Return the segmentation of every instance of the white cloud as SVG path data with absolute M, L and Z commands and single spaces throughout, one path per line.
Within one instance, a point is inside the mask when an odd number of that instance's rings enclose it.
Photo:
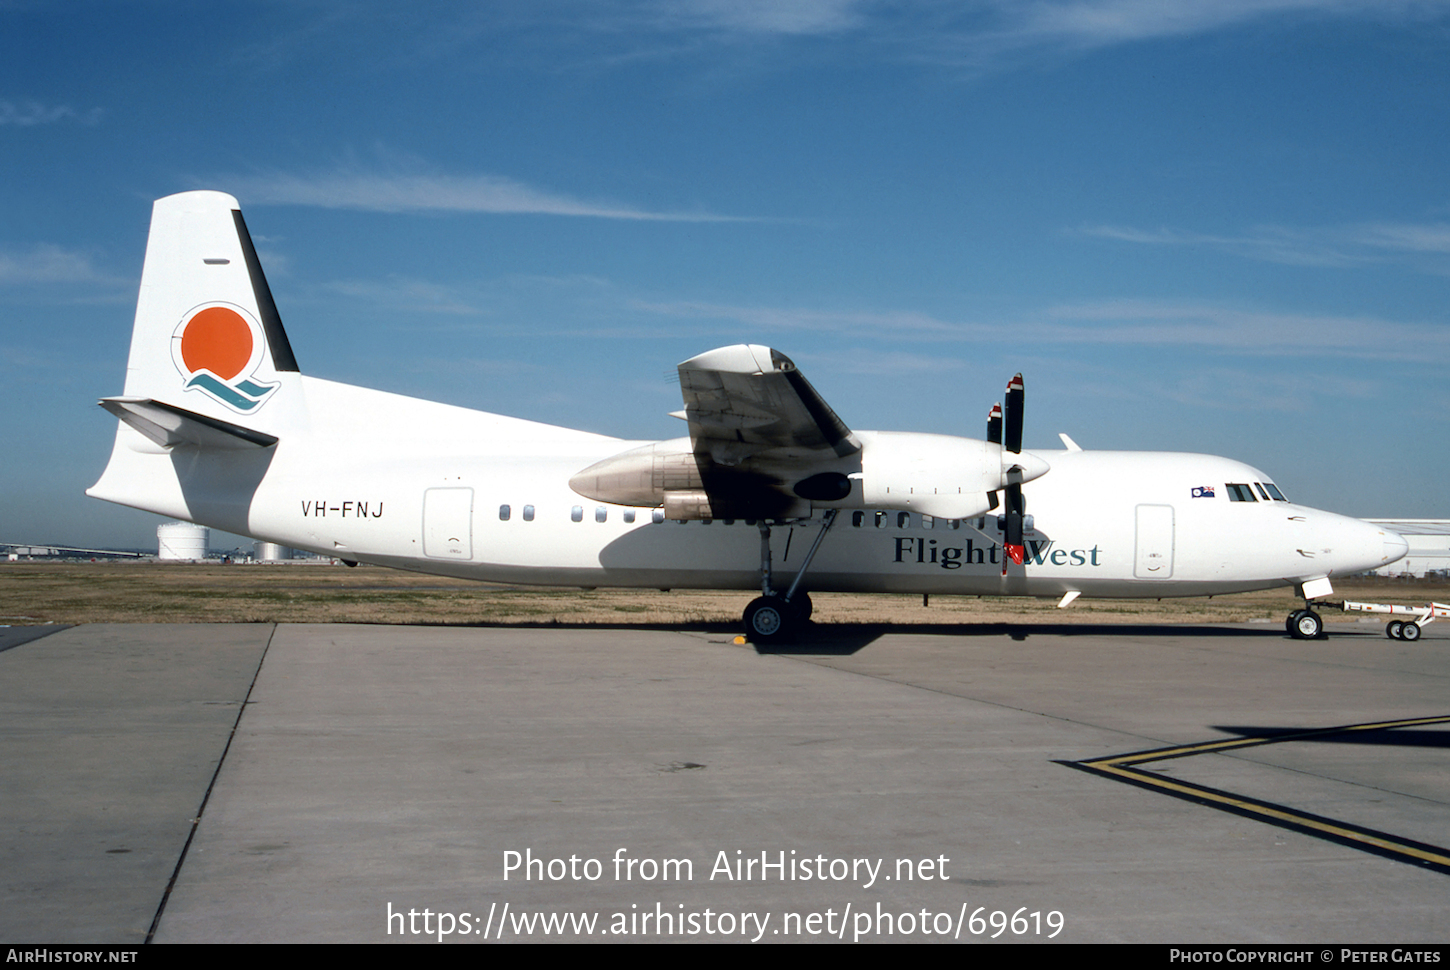
M 1399 24 L 1442 20 L 1450 10 L 1450 0 L 957 0 L 699 0 L 536 0 L 528 4 L 460 5 L 438 17 L 417 17 L 409 8 L 361 0 L 301 5 L 303 23 L 249 53 L 263 64 L 314 56 L 323 44 L 333 54 L 340 44 L 366 44 L 378 26 L 388 40 L 386 49 L 372 52 L 373 59 L 455 56 L 535 59 L 552 71 L 565 64 L 592 70 L 650 59 L 699 59 L 713 46 L 753 56 L 763 49 L 794 53 L 791 42 L 838 44 L 842 55 L 854 64 L 864 60 L 903 60 L 975 72 L 1010 68 L 1020 62 L 1155 40 L 1203 35 L 1250 25 L 1292 30 L 1310 22 L 1351 21 Z
M 1171 383 L 1154 380 L 1146 381 L 1150 397 L 1172 400 L 1196 409 L 1211 408 L 1222 410 L 1261 412 L 1266 411 L 1301 413 L 1315 410 L 1326 394 L 1363 400 L 1373 398 L 1380 390 L 1376 381 L 1360 378 L 1335 377 L 1332 387 L 1327 386 L 1323 375 L 1245 373 L 1225 368 L 1213 368 L 1180 375 Z
M 1450 223 L 1372 223 L 1313 229 L 1261 225 L 1238 235 L 1217 235 L 1179 229 L 1163 228 L 1151 230 L 1111 225 L 1088 227 L 1078 230 L 1081 234 L 1117 241 L 1145 245 L 1212 248 L 1248 258 L 1293 265 L 1339 267 L 1434 255 L 1450 255 Z
M 1446 12 L 1447 0 L 972 0 L 952 5 L 906 0 L 647 0 L 642 4 L 626 2 L 593 9 L 589 19 L 598 30 L 617 29 L 621 24 L 667 31 L 709 30 L 746 34 L 812 35 L 857 32 L 888 40 L 926 39 L 978 49 L 998 45 L 1013 47 L 1045 45 L 1090 48 L 1162 38 L 1202 34 L 1260 21 L 1331 18 L 1400 21 L 1436 17 Z
M 986 322 L 955 322 L 912 311 L 841 311 L 712 304 L 700 302 L 633 302 L 633 309 L 681 319 L 709 320 L 730 324 L 730 331 L 759 334 L 813 332 L 839 337 L 872 338 L 885 342 L 948 343 L 998 347 L 1009 337 L 1018 347 L 1042 349 L 1090 345 L 1127 345 L 1139 348 L 1196 347 L 1231 356 L 1296 358 L 1333 357 L 1413 361 L 1435 360 L 1450 355 L 1450 327 L 1369 317 L 1279 313 L 1201 303 L 1124 299 L 1054 306 L 1009 320 Z
M 700 212 L 653 211 L 621 203 L 590 201 L 533 187 L 506 177 L 493 175 L 381 174 L 347 171 L 313 175 L 274 174 L 261 176 L 222 177 L 210 180 L 210 184 L 224 184 L 247 204 L 298 205 L 383 212 L 443 212 L 551 215 L 649 221 L 695 222 L 747 221 Z
M 1200 35 L 1247 25 L 1277 21 L 1288 24 L 1335 19 L 1400 22 L 1444 17 L 1450 5 L 1446 0 L 987 0 L 967 8 L 966 17 L 977 22 L 966 24 L 959 22 L 939 31 L 935 39 L 926 38 L 925 48 L 983 67 L 998 63 L 1005 56 L 1032 50 L 1087 50 L 1160 39 Z
M 693 301 L 652 302 L 637 301 L 631 305 L 636 309 L 675 317 L 732 321 L 746 326 L 772 331 L 812 331 L 832 333 L 910 334 L 955 337 L 962 334 L 963 326 L 942 321 L 914 311 L 891 311 L 885 312 L 816 310 L 810 309 L 727 305 Z
M 883 350 L 840 349 L 821 352 L 809 352 L 796 356 L 797 361 L 809 360 L 813 369 L 818 369 L 823 372 L 884 377 L 908 377 L 939 373 L 958 374 L 970 373 L 975 365 L 959 357 Z
M 0 100 L 0 126 L 26 127 L 52 124 L 65 121 L 72 121 L 88 125 L 97 123 L 101 115 L 101 109 L 95 108 L 82 112 L 66 105 L 45 105 L 34 101 L 16 102 L 8 100 Z
M 1443 223 L 1425 224 L 1400 224 L 1381 223 L 1357 226 L 1348 231 L 1353 240 L 1366 247 L 1403 252 L 1450 254 L 1450 224 Z
M 687 28 L 705 28 L 755 34 L 776 34 L 799 35 L 835 33 L 868 24 L 863 8 L 870 5 L 862 0 L 685 0 L 654 5 L 660 24 Z
M 38 244 L 23 252 L 0 252 L 0 284 L 36 284 L 84 282 L 89 283 L 112 283 L 117 281 L 98 272 L 92 264 L 89 255 L 50 244 Z
M 1012 333 L 1018 338 L 1084 344 L 1130 344 L 1147 347 L 1196 346 L 1240 356 L 1271 356 L 1287 358 L 1324 356 L 1388 360 L 1415 360 L 1438 359 L 1450 352 L 1450 328 L 1434 324 L 1397 321 L 1368 317 L 1277 313 L 1186 302 L 1167 302 L 1128 299 L 1053 307 L 1040 320 L 1013 326 Z
M 1392 0 L 1213 0 L 1070 0 L 1066 2 L 1041 1 L 1003 5 L 1008 17 L 1015 20 L 1011 30 L 1023 36 L 1040 40 L 1057 39 L 1079 46 L 1095 46 L 1204 33 L 1252 21 L 1298 14 L 1321 16 L 1385 16 L 1403 8 L 1423 5 Z
M 384 280 L 342 280 L 326 284 L 325 289 L 329 292 L 407 313 L 417 312 L 458 316 L 476 316 L 485 313 L 466 299 L 453 288 L 414 278 L 391 276 Z

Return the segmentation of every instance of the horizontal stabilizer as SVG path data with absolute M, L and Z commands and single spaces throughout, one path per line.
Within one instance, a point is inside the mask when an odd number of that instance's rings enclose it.
M 102 399 L 100 405 L 131 427 L 162 447 L 169 448 L 181 445 L 189 445 L 207 449 L 234 450 L 272 447 L 279 439 L 275 436 L 147 398 L 114 397 Z

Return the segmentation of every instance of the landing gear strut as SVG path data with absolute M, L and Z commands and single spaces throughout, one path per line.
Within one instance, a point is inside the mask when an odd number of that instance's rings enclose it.
M 764 519 L 758 523 L 761 539 L 761 595 L 746 607 L 743 617 L 747 638 L 758 644 L 787 642 L 810 617 L 812 605 L 808 594 L 798 589 L 822 541 L 837 517 L 837 509 L 828 509 L 824 514 L 821 528 L 784 595 L 775 593 L 772 586 L 770 541 L 771 525 Z

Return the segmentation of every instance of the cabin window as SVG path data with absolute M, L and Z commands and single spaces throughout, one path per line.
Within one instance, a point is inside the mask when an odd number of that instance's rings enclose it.
M 1267 490 L 1274 500 L 1288 502 L 1287 498 L 1282 493 L 1273 483 L 1264 483 L 1263 487 Z
M 580 506 L 573 506 L 571 509 L 571 520 L 574 522 L 582 522 L 583 516 L 583 508 Z
M 662 524 L 665 520 L 663 509 L 656 509 L 651 512 L 652 518 L 652 522 L 655 524 Z
M 624 511 L 623 516 L 624 522 L 627 524 L 631 524 L 635 522 L 636 516 L 635 510 L 631 509 Z
M 532 505 L 526 505 L 523 507 L 522 516 L 524 521 L 533 521 L 535 514 L 535 507 Z
M 863 526 L 865 519 L 865 513 L 862 511 L 855 511 L 852 515 L 852 523 L 853 527 L 859 528 Z
M 875 527 L 878 529 L 885 529 L 888 525 L 888 514 L 884 511 L 875 511 Z
M 595 520 L 599 523 L 604 523 L 607 519 L 607 507 L 597 507 L 595 513 Z
M 935 526 L 935 520 L 933 516 L 923 514 L 922 519 L 922 527 L 925 529 L 933 529 Z
M 1257 500 L 1251 488 L 1248 484 L 1241 484 L 1227 483 L 1226 487 L 1231 502 L 1256 502 Z
M 897 527 L 902 529 L 909 528 L 910 524 L 910 513 L 904 512 L 898 512 L 897 517 Z
M 511 514 L 511 506 L 504 504 L 499 507 L 499 517 L 500 521 L 509 521 Z

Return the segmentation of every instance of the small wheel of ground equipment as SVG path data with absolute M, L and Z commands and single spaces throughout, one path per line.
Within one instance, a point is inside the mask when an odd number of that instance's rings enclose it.
M 1386 636 L 1392 639 L 1401 639 L 1401 632 L 1404 625 L 1404 621 L 1392 620 L 1386 625 Z
M 1420 626 L 1414 622 L 1405 622 L 1401 628 L 1399 638 L 1404 641 L 1413 642 L 1419 639 L 1422 631 Z

